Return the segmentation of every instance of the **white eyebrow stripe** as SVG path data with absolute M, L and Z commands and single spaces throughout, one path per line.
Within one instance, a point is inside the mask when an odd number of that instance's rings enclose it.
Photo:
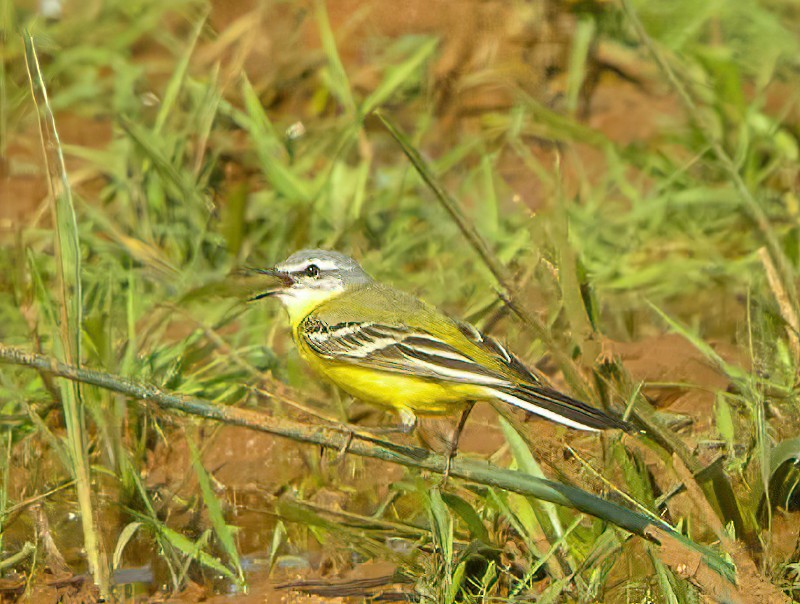
M 295 272 L 303 270 L 312 264 L 316 265 L 321 271 L 332 270 L 339 268 L 337 264 L 331 260 L 315 258 L 305 259 L 304 261 L 289 265 L 284 264 L 278 266 L 279 270 L 282 270 L 286 272 Z

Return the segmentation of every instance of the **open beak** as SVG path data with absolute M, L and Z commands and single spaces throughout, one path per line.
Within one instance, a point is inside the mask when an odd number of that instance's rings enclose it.
M 278 281 L 273 287 L 255 296 L 248 299 L 248 301 L 255 301 L 278 293 L 290 287 L 293 283 L 291 276 L 287 273 L 274 268 L 263 269 L 259 268 L 248 268 L 247 271 L 249 272 L 276 278 Z

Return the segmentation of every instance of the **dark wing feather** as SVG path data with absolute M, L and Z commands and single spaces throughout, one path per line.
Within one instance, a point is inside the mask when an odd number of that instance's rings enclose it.
M 335 360 L 392 372 L 408 374 L 460 383 L 471 383 L 485 385 L 500 385 L 511 383 L 501 375 L 489 369 L 442 340 L 426 332 L 399 325 L 392 325 L 370 322 L 348 322 L 329 325 L 312 315 L 304 321 L 299 330 L 307 345 L 318 355 Z
M 457 327 L 461 333 L 484 352 L 497 361 L 503 364 L 504 368 L 516 378 L 514 381 L 528 382 L 532 384 L 539 385 L 543 383 L 542 379 L 538 375 L 532 371 L 515 355 L 509 351 L 495 339 L 482 333 L 472 325 L 468 323 L 460 321 L 454 321 Z

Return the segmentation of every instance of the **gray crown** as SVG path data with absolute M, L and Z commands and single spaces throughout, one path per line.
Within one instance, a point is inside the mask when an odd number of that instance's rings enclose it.
M 300 272 L 312 264 L 318 267 L 322 275 L 337 277 L 346 285 L 358 284 L 371 282 L 372 279 L 355 260 L 339 252 L 317 249 L 296 251 L 285 260 L 277 265 L 277 269 L 291 273 Z

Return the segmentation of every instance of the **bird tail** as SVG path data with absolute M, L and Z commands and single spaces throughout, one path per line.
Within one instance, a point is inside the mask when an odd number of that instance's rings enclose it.
M 546 387 L 541 387 L 524 384 L 515 384 L 511 386 L 507 386 L 489 388 L 493 397 L 529 412 L 576 429 L 592 431 L 597 431 L 607 429 L 621 429 L 628 432 L 633 429 L 627 422 L 613 417 L 600 410 Z

